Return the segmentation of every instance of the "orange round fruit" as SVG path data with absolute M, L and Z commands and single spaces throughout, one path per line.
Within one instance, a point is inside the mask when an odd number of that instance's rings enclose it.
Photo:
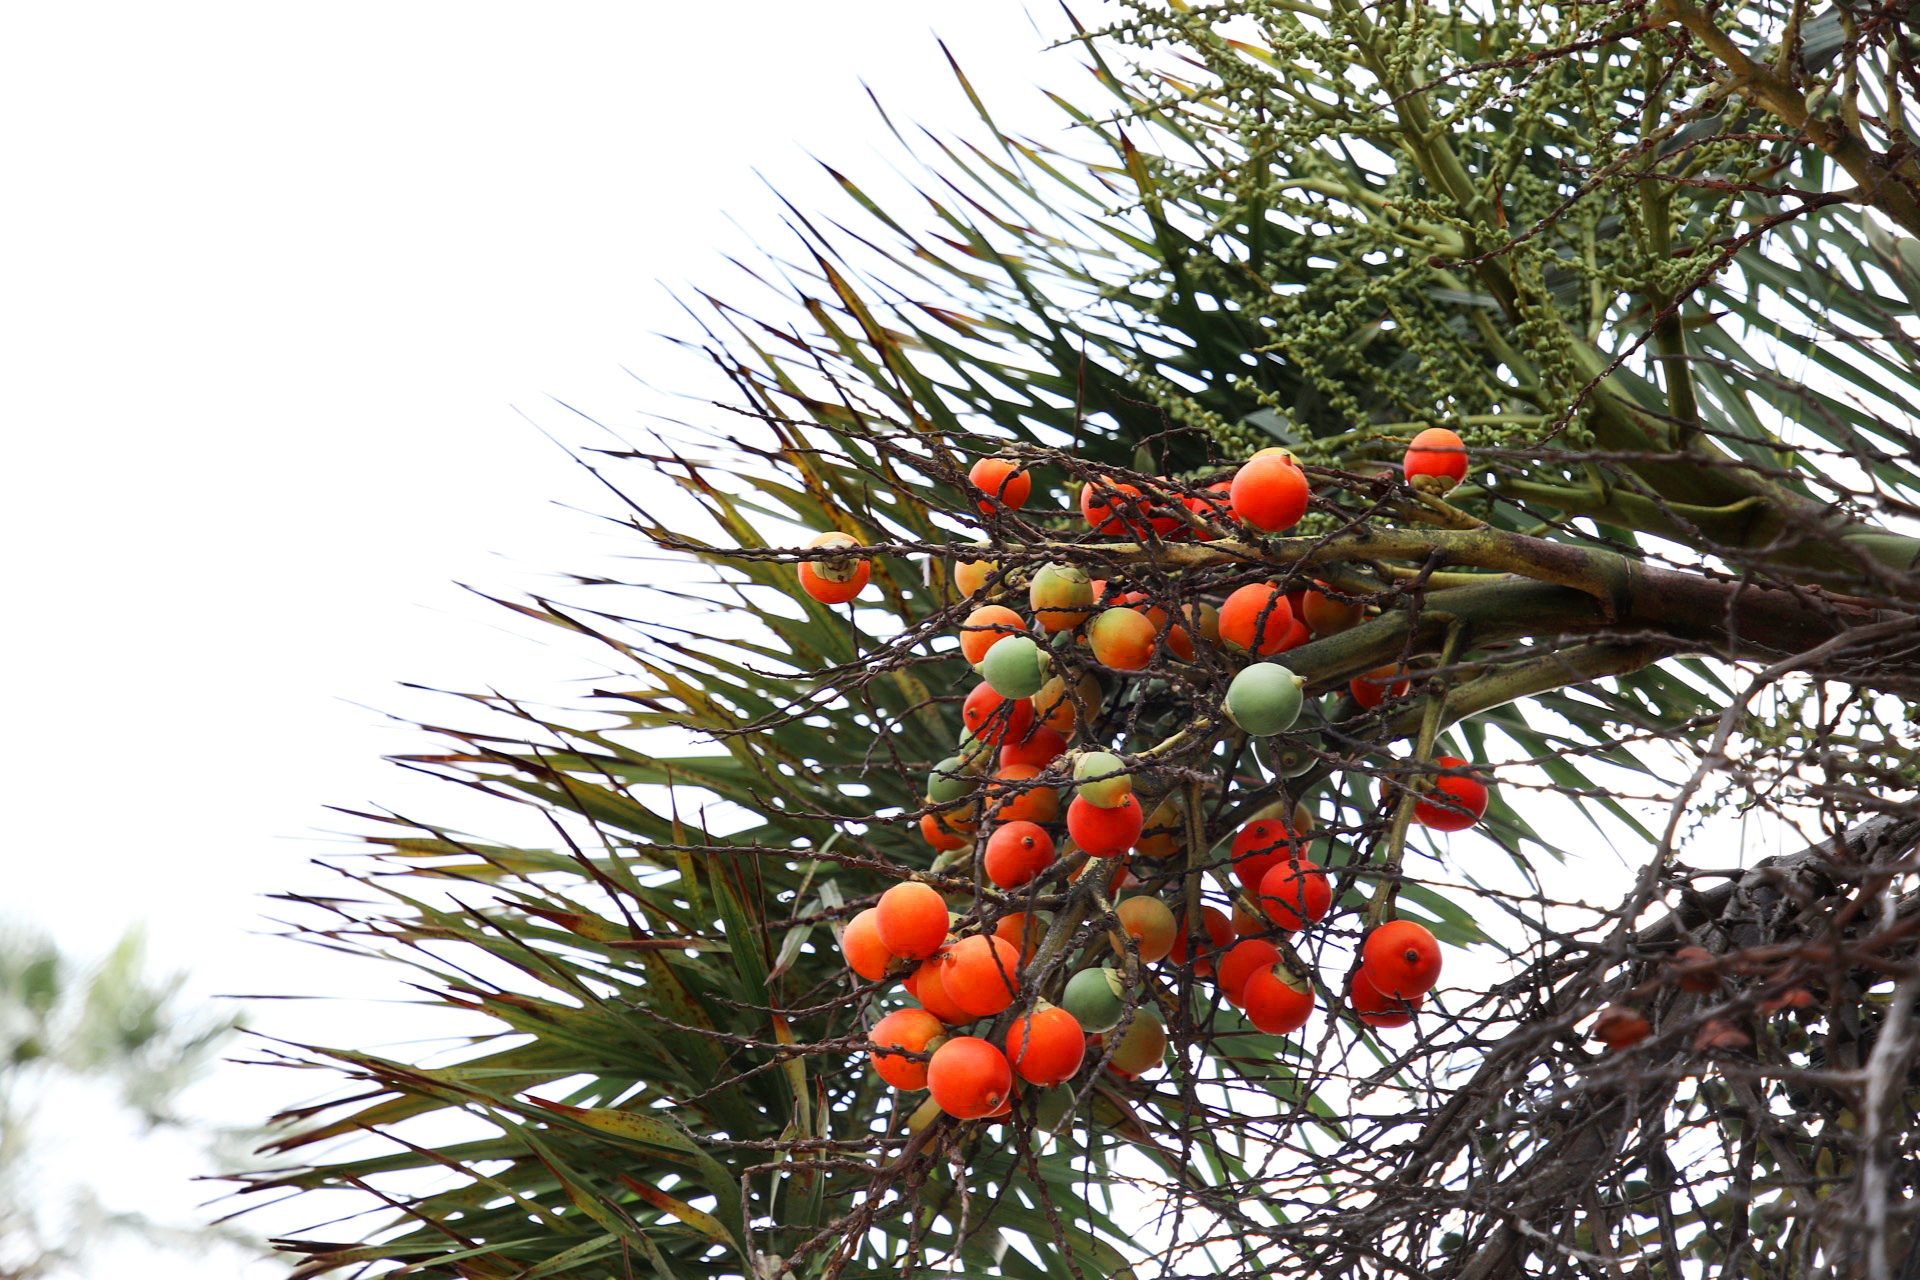
M 943 813 L 927 813 L 920 820 L 920 829 L 923 836 L 936 852 L 944 852 L 962 848 L 971 843 L 970 837 L 954 828 L 950 820 Z
M 1229 494 L 1233 513 L 1236 518 L 1265 532 L 1280 532 L 1291 528 L 1305 514 L 1309 496 L 1308 482 L 1297 464 L 1283 452 L 1273 451 L 1255 455 L 1240 467 L 1230 482 Z
M 1072 565 L 1049 563 L 1035 572 L 1029 584 L 1029 605 L 1035 619 L 1046 632 L 1053 633 L 1079 625 L 1093 614 L 1093 584 L 1084 570 Z
M 1012 1088 L 1012 1069 L 1001 1049 L 978 1037 L 964 1036 L 950 1039 L 935 1051 L 928 1065 L 928 1087 L 936 1104 L 949 1114 L 961 1119 L 981 1118 L 992 1114 L 1010 1097 Z
M 1423 1002 L 1425 996 L 1416 996 L 1409 1000 L 1400 1000 L 1380 992 L 1362 969 L 1353 975 L 1349 991 L 1349 1004 L 1359 1020 L 1371 1026 L 1389 1028 L 1407 1025 L 1412 1021 L 1413 1014 Z
M 1095 534 L 1144 540 L 1150 531 L 1164 536 L 1182 526 L 1183 521 L 1168 510 L 1174 499 L 1159 493 L 1145 493 L 1140 487 L 1101 476 L 1081 488 L 1080 505 L 1083 516 Z
M 1268 656 L 1279 651 L 1291 632 L 1294 620 L 1284 592 L 1278 586 L 1268 583 L 1257 583 L 1244 586 L 1231 593 L 1220 607 L 1218 618 L 1218 634 L 1221 643 L 1258 656 Z
M 1243 987 L 1241 1004 L 1249 1021 L 1262 1032 L 1275 1035 L 1291 1034 L 1307 1022 L 1315 1003 L 1314 993 L 1310 984 L 1290 972 L 1284 964 L 1276 964 L 1253 973 Z
M 1243 938 L 1230 948 L 1217 966 L 1217 981 L 1220 989 L 1235 1006 L 1242 1006 L 1244 987 L 1254 974 L 1280 962 L 1281 955 L 1274 943 L 1258 938 Z
M 1049 919 L 1044 915 L 1037 915 L 1026 912 L 1012 912 L 1000 918 L 995 927 L 995 935 L 1020 949 L 1022 964 L 1031 960 L 1046 932 Z
M 1332 904 L 1332 889 L 1326 872 L 1302 856 L 1295 861 L 1281 861 L 1266 871 L 1255 894 L 1255 903 L 1280 929 L 1300 930 L 1323 919 Z
M 1182 499 L 1188 510 L 1214 526 L 1225 526 L 1232 516 L 1231 493 L 1231 481 L 1220 481 L 1207 486 L 1200 495 Z M 1204 541 L 1216 540 L 1221 534 L 1202 529 L 1197 532 L 1197 536 Z
M 878 910 L 870 907 L 859 912 L 842 929 L 840 943 L 843 955 L 851 969 L 860 976 L 869 980 L 877 980 L 885 976 L 895 957 L 880 938 L 875 925 Z
M 983 857 L 983 869 L 988 879 L 1002 889 L 1013 889 L 1028 883 L 1053 863 L 1055 850 L 1053 839 L 1043 828 L 1028 820 L 1015 820 L 999 826 L 988 839 Z
M 1018 509 L 1024 505 L 1031 492 L 1031 477 L 1016 461 L 1003 457 L 986 457 L 975 461 L 969 471 L 967 481 L 987 496 L 974 504 L 982 513 L 991 515 L 1001 503 L 1008 509 Z
M 1185 834 L 1183 810 L 1175 796 L 1170 795 L 1160 801 L 1143 822 L 1143 835 L 1134 842 L 1136 851 L 1149 858 L 1162 859 L 1175 855 L 1183 846 Z
M 953 574 L 954 585 L 963 596 L 970 597 L 981 595 L 986 589 L 989 580 L 999 567 L 996 561 L 980 560 L 976 561 L 963 561 L 956 564 Z
M 1020 948 L 993 934 L 974 934 L 948 947 L 940 972 L 940 981 L 947 995 L 956 1005 L 977 1017 L 993 1016 L 1008 1008 L 1017 993 L 1022 965 Z
M 1131 607 L 1113 607 L 1104 610 L 1094 617 L 1087 632 L 1089 646 L 1096 661 L 1102 665 L 1116 670 L 1135 671 L 1144 669 L 1150 662 L 1155 649 L 1158 630 L 1155 623 Z
M 1456 832 L 1470 828 L 1484 815 L 1489 799 L 1489 789 L 1465 770 L 1473 768 L 1467 761 L 1454 757 L 1437 757 L 1432 761 L 1436 767 L 1456 772 L 1443 773 L 1435 782 L 1432 793 L 1416 802 L 1413 815 L 1414 820 L 1431 829 L 1446 832 Z
M 990 603 L 973 610 L 961 624 L 960 641 L 961 650 L 968 663 L 977 667 L 993 644 L 1005 636 L 1026 634 L 1026 621 L 1010 607 Z
M 906 881 L 891 887 L 882 894 L 876 907 L 874 924 L 880 940 L 894 956 L 917 960 L 930 956 L 940 948 L 948 933 L 948 914 L 946 902 L 930 885 L 916 881 Z
M 887 1014 L 870 1029 L 868 1038 L 874 1047 L 870 1052 L 870 1059 L 875 1070 L 886 1082 L 898 1089 L 909 1091 L 926 1088 L 928 1065 L 924 1062 L 884 1051 L 890 1048 L 923 1054 L 931 1041 L 945 1034 L 945 1027 L 937 1017 L 923 1008 L 905 1008 Z
M 1021 741 L 1005 743 L 1000 749 L 998 760 L 1000 766 L 1022 765 L 1042 769 L 1066 751 L 1067 743 L 1062 734 L 1042 723 L 1035 723 Z
M 1178 923 L 1171 908 L 1159 898 L 1148 896 L 1135 896 L 1124 899 L 1115 906 L 1115 913 L 1122 931 L 1137 940 L 1139 960 L 1150 963 L 1162 959 L 1171 951 L 1178 929 Z
M 988 781 L 986 787 L 987 816 L 990 822 L 1003 823 L 1019 821 L 1046 823 L 1057 819 L 1059 812 L 1059 793 L 1053 787 L 1035 783 L 1042 770 L 1030 765 L 1007 765 L 996 771 Z
M 1448 488 L 1464 479 L 1470 466 L 1464 442 L 1458 434 L 1449 429 L 1436 427 L 1422 430 L 1409 443 L 1403 461 L 1403 472 L 1410 485 L 1421 477 L 1442 477 L 1447 483 Z
M 962 718 L 967 728 L 981 741 L 995 747 L 1023 738 L 1033 722 L 1033 707 L 1030 699 L 1006 699 L 983 682 L 970 691 L 963 703 Z
M 1193 971 L 1198 977 L 1211 977 L 1215 971 L 1214 955 L 1226 949 L 1234 940 L 1234 933 L 1228 915 L 1212 905 L 1202 905 L 1201 910 L 1202 926 L 1208 937 L 1208 943 L 1195 949 L 1192 957 Z M 1176 965 L 1188 963 L 1189 957 L 1186 919 L 1182 914 L 1178 919 L 1176 938 L 1167 958 Z
M 1437 941 L 1424 926 L 1410 920 L 1396 920 L 1382 924 L 1368 934 L 1362 945 L 1361 972 L 1383 995 L 1410 1000 L 1430 990 L 1437 981 L 1442 967 L 1442 958 Z
M 923 961 L 913 974 L 909 990 L 925 1008 L 946 1024 L 957 1025 L 972 1022 L 975 1016 L 959 1006 L 945 990 L 942 974 L 946 952 L 941 951 Z
M 1077 1072 L 1084 1059 L 1086 1048 L 1086 1033 L 1079 1022 L 1064 1009 L 1044 1004 L 1031 1014 L 1014 1018 L 1007 1028 L 1005 1041 L 1007 1059 L 1021 1078 L 1034 1085 L 1049 1087 L 1063 1083 Z
M 803 590 L 816 601 L 828 604 L 846 603 L 858 596 L 870 579 L 871 567 L 866 559 L 849 554 L 835 557 L 798 562 L 797 574 Z M 839 532 L 827 532 L 817 536 L 808 543 L 809 550 L 827 547 L 857 547 L 862 545 L 850 535 Z
M 1097 680 L 1091 673 L 1086 673 L 1070 689 L 1062 675 L 1052 676 L 1033 697 L 1034 712 L 1042 724 L 1067 738 L 1071 738 L 1082 725 L 1082 716 L 1088 724 L 1099 714 L 1104 694 Z
M 1397 698 L 1405 695 L 1411 686 L 1407 668 L 1402 663 L 1377 668 L 1352 679 L 1349 686 L 1352 697 L 1362 707 L 1369 710 L 1375 709 L 1390 697 Z
M 1335 599 L 1324 590 L 1324 584 L 1316 584 L 1316 589 L 1309 589 L 1302 594 L 1301 607 L 1297 612 L 1314 634 L 1323 635 L 1342 631 L 1356 625 L 1364 615 L 1364 606 L 1357 602 L 1348 602 Z
M 1625 1048 L 1645 1038 L 1651 1031 L 1650 1023 L 1644 1015 L 1632 1007 L 1615 1003 L 1604 1007 L 1598 1014 L 1590 1033 L 1613 1050 Z
M 1127 852 L 1142 833 L 1144 815 L 1136 798 L 1129 793 L 1120 803 L 1110 807 L 1094 805 L 1077 795 L 1067 808 L 1067 832 L 1078 847 L 1092 857 L 1117 857 Z

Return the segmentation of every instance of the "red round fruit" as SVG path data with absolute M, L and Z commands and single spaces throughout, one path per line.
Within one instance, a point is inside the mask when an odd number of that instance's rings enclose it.
M 1220 640 L 1227 645 L 1258 656 L 1268 656 L 1280 650 L 1293 627 L 1294 617 L 1283 590 L 1272 583 L 1253 583 L 1232 592 L 1220 607 L 1218 623 Z
M 1193 970 L 1198 977 L 1209 977 L 1216 971 L 1213 956 L 1234 941 L 1234 933 L 1229 916 L 1212 905 L 1203 905 L 1201 909 L 1201 922 L 1208 939 L 1207 944 L 1196 949 L 1193 959 Z M 1186 922 L 1183 912 L 1179 916 L 1175 941 L 1168 955 L 1168 960 L 1177 965 L 1187 963 L 1189 956 Z
M 1230 495 L 1233 514 L 1240 520 L 1262 531 L 1279 532 L 1289 529 L 1305 514 L 1309 496 L 1308 482 L 1299 467 L 1284 453 L 1277 451 L 1258 454 L 1242 465 L 1230 483 Z
M 994 934 L 976 934 L 958 941 L 946 951 L 940 974 L 941 983 L 947 995 L 956 1005 L 978 1018 L 997 1015 L 1011 1004 L 1019 986 L 1022 964 L 1020 947 Z
M 1223 526 L 1233 516 L 1230 497 L 1231 485 L 1229 481 L 1220 481 L 1207 486 L 1200 496 L 1183 498 L 1184 506 L 1202 519 L 1216 526 Z M 1203 530 L 1198 532 L 1198 537 L 1204 541 L 1214 540 L 1221 535 Z
M 1405 1001 L 1384 995 L 1368 978 L 1364 969 L 1353 975 L 1349 991 L 1349 1004 L 1360 1021 L 1372 1026 L 1386 1028 L 1404 1026 L 1412 1021 L 1413 1012 L 1423 1003 L 1424 996 L 1417 996 Z
M 947 934 L 949 921 L 946 903 L 939 893 L 926 883 L 907 881 L 893 886 L 882 894 L 875 908 L 874 926 L 880 940 L 893 955 L 910 959 L 924 959 L 939 949 Z
M 1291 1034 L 1306 1023 L 1316 1003 L 1311 984 L 1293 974 L 1281 963 L 1254 971 L 1244 985 L 1240 1002 L 1249 1021 L 1263 1033 L 1278 1035 Z
M 936 1104 L 953 1116 L 963 1119 L 981 1118 L 992 1114 L 1010 1097 L 1012 1088 L 1012 1069 L 1001 1049 L 978 1037 L 963 1036 L 950 1039 L 935 1051 L 928 1066 L 928 1087 Z
M 843 955 L 851 969 L 863 978 L 876 981 L 884 976 L 895 957 L 880 938 L 875 926 L 877 912 L 875 908 L 867 908 L 852 918 L 842 930 L 840 942 Z
M 1127 852 L 1140 837 L 1144 824 L 1144 815 L 1135 797 L 1129 793 L 1120 803 L 1109 807 L 1094 805 L 1077 795 L 1067 809 L 1067 831 L 1078 847 L 1092 857 L 1117 857 Z
M 1023 506 L 1031 492 L 1031 477 L 1016 461 L 1000 457 L 988 457 L 977 460 L 969 469 L 968 482 L 988 496 L 975 504 L 983 514 L 992 514 L 999 502 L 1009 509 L 1017 509 Z
M 1456 832 L 1472 827 L 1485 814 L 1490 790 L 1467 772 L 1448 772 L 1440 775 L 1435 783 L 1432 795 L 1416 802 L 1414 820 L 1431 829 L 1447 832 Z M 1441 769 L 1465 771 L 1473 768 L 1467 761 L 1454 757 L 1436 757 L 1432 763 Z
M 1168 513 L 1167 509 L 1173 500 L 1161 493 L 1145 493 L 1137 486 L 1101 476 L 1081 488 L 1080 511 L 1095 534 L 1143 540 L 1149 531 L 1164 535 L 1183 525 L 1181 518 Z
M 1024 885 L 1045 870 L 1054 860 L 1055 847 L 1053 839 L 1042 827 L 1031 821 L 1015 820 L 999 826 L 988 839 L 983 857 L 983 869 L 988 878 L 999 888 L 1012 889 Z
M 908 991 L 945 1024 L 954 1025 L 972 1022 L 976 1017 L 958 1005 L 946 991 L 941 975 L 946 953 L 942 950 L 921 963 L 912 975 Z
M 1304 857 L 1278 862 L 1266 871 L 1254 896 L 1255 904 L 1278 926 L 1287 930 L 1300 930 L 1324 918 L 1332 903 L 1331 882 L 1325 871 Z
M 1032 1084 L 1049 1087 L 1062 1083 L 1075 1074 L 1084 1059 L 1086 1048 L 1086 1033 L 1079 1022 L 1064 1009 L 1046 1005 L 1029 1015 L 1014 1018 L 1008 1027 L 1005 1040 L 1007 1058 L 1020 1077 Z
M 937 1017 L 923 1008 L 906 1008 L 887 1014 L 871 1028 L 868 1038 L 875 1047 L 870 1053 L 870 1059 L 875 1070 L 886 1082 L 901 1090 L 918 1090 L 927 1086 L 927 1066 L 925 1062 L 880 1051 L 886 1048 L 896 1048 L 918 1053 L 926 1051 L 928 1043 L 945 1033 L 945 1027 Z
M 1407 669 L 1402 663 L 1375 669 L 1352 679 L 1349 686 L 1352 697 L 1362 707 L 1369 710 L 1377 708 L 1389 697 L 1397 698 L 1406 694 L 1410 686 Z
M 1236 1007 L 1242 1005 L 1245 985 L 1254 974 L 1280 962 L 1281 955 L 1274 943 L 1258 938 L 1244 938 L 1232 946 L 1218 965 L 1217 971 L 1219 988 Z
M 1025 736 L 1033 721 L 1032 703 L 1029 699 L 1005 699 L 983 682 L 969 692 L 962 706 L 963 723 L 981 740 L 995 746 L 1011 741 L 1017 742 Z
M 1257 893 L 1268 871 L 1287 860 L 1298 852 L 1285 827 L 1277 820 L 1263 819 L 1245 824 L 1235 835 L 1230 847 L 1235 874 L 1250 893 Z
M 1435 427 L 1422 430 L 1410 442 L 1403 461 L 1403 472 L 1409 483 L 1422 476 L 1440 476 L 1456 484 L 1465 478 L 1469 465 L 1467 451 L 1460 435 L 1448 429 Z
M 1042 770 L 1067 749 L 1066 739 L 1057 731 L 1045 724 L 1035 724 L 1019 742 L 1006 742 L 1000 749 L 998 764 L 1002 767 L 1021 765 Z
M 1442 959 L 1438 943 L 1424 926 L 1410 920 L 1395 920 L 1380 925 L 1367 936 L 1363 944 L 1361 973 L 1384 995 L 1410 1001 L 1431 989 L 1439 977 Z
M 1651 1031 L 1650 1023 L 1644 1015 L 1632 1007 L 1618 1004 L 1610 1004 L 1600 1011 L 1591 1030 L 1591 1034 L 1612 1049 L 1621 1049 L 1644 1039 Z
M 949 815 L 940 813 L 929 813 L 922 816 L 919 824 L 922 835 L 936 852 L 943 852 L 961 848 L 972 842 L 970 836 L 958 830 L 953 826 Z

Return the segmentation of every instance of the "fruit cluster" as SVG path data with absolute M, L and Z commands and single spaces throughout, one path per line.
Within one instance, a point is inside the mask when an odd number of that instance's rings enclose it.
M 964 696 L 957 749 L 929 769 L 918 827 L 936 855 L 929 877 L 895 884 L 845 926 L 840 944 L 850 969 L 871 982 L 897 976 L 917 1005 L 888 1012 L 868 1032 L 874 1070 L 898 1090 L 928 1089 L 937 1108 L 961 1120 L 1006 1114 L 1018 1081 L 1045 1088 L 1070 1081 L 1094 1055 L 1110 1073 L 1130 1079 L 1162 1062 L 1178 990 L 1203 977 L 1261 1033 L 1297 1033 L 1316 1008 L 1316 977 L 1297 945 L 1334 910 L 1336 878 L 1309 857 L 1314 815 L 1284 795 L 1224 830 L 1210 830 L 1194 768 L 1223 742 L 1252 743 L 1280 789 L 1319 760 L 1290 734 L 1304 710 L 1305 681 L 1279 659 L 1292 648 L 1363 622 L 1368 604 L 1320 583 L 1234 582 L 1168 567 L 1153 553 L 1182 537 L 1206 541 L 1286 532 L 1306 514 L 1312 491 L 1305 472 L 1282 450 L 1266 450 L 1225 478 L 1182 493 L 1097 475 L 1081 488 L 1078 507 L 1093 538 L 1128 539 L 1135 551 L 1098 580 L 1069 555 L 1028 564 L 962 563 L 953 577 L 971 606 L 958 625 L 959 651 L 981 679 Z M 1365 927 L 1344 994 L 1349 1017 L 1377 1029 L 1409 1024 L 1441 973 L 1440 945 L 1417 921 L 1385 918 L 1391 892 L 1354 907 Z M 1429 763 L 1410 818 L 1437 831 L 1462 831 L 1483 816 L 1489 792 L 1467 761 L 1442 755 Z M 853 539 L 826 533 L 799 567 L 802 589 L 825 603 L 853 600 L 870 575 Z M 981 458 L 967 477 L 983 514 L 1019 509 L 1032 493 L 1031 477 L 1015 458 Z M 1408 451 L 1404 473 L 1418 488 L 1443 490 L 1467 470 L 1458 436 L 1424 433 Z M 1414 674 L 1398 664 L 1354 678 L 1346 691 L 1362 709 L 1408 695 Z M 1153 701 L 1178 704 L 1162 741 L 1121 750 L 1155 719 Z M 965 879 L 975 887 L 948 898 L 933 886 Z M 1224 855 L 1209 860 L 1215 839 L 1229 835 Z

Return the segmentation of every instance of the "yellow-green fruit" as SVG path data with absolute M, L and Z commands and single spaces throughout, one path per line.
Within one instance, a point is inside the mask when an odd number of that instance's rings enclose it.
M 1262 737 L 1284 732 L 1295 723 L 1302 709 L 1304 680 L 1288 668 L 1274 662 L 1259 662 L 1249 666 L 1236 675 L 1229 687 L 1225 704 L 1228 715 L 1241 730 L 1253 736 Z
M 1050 674 L 1051 662 L 1046 651 L 1033 638 L 1023 635 L 1009 635 L 996 640 L 982 657 L 977 669 L 985 683 L 1004 698 L 1015 699 L 1029 698 L 1039 691 Z
M 1060 1003 L 1087 1031 L 1095 1033 L 1111 1030 L 1118 1022 L 1124 1009 L 1124 982 L 1122 976 L 1111 968 L 1102 966 L 1078 972 L 1068 981 Z
M 926 792 L 927 802 L 937 805 L 958 801 L 970 793 L 975 786 L 975 778 L 959 755 L 946 758 L 935 765 L 929 774 Z
M 1075 765 L 1074 776 L 1078 795 L 1090 804 L 1105 808 L 1121 805 L 1132 792 L 1132 781 L 1121 758 L 1111 752 L 1093 751 L 1080 756 Z
M 1163 1022 L 1155 1011 L 1144 1007 L 1137 1010 L 1126 1031 L 1115 1046 L 1109 1065 L 1113 1068 L 1136 1076 L 1162 1064 L 1167 1046 L 1167 1037 Z
M 1093 613 L 1093 593 L 1091 580 L 1084 570 L 1072 565 L 1047 564 L 1035 573 L 1029 586 L 1029 602 L 1036 621 L 1049 633 L 1070 628 L 1086 620 Z

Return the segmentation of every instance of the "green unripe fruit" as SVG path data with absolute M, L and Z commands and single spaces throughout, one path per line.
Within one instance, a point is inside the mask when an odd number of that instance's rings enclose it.
M 1073 1110 L 1075 1089 L 1068 1087 L 1053 1087 L 1038 1090 L 1035 1121 L 1037 1127 L 1043 1131 L 1050 1132 L 1061 1124 Z
M 981 774 L 993 767 L 997 759 L 998 747 L 979 738 L 969 729 L 963 729 L 958 740 L 956 757 L 962 771 L 969 774 Z
M 1104 965 L 1076 973 L 1067 983 L 1061 1002 L 1062 1007 L 1075 1017 L 1086 1031 L 1096 1033 L 1109 1031 L 1118 1023 L 1124 1008 L 1124 982 L 1120 973 Z
M 1259 662 L 1249 666 L 1236 675 L 1229 687 L 1226 699 L 1226 713 L 1240 729 L 1252 736 L 1263 737 L 1286 731 L 1296 722 L 1302 708 L 1304 680 L 1288 668 L 1274 662 Z
M 1093 751 L 1080 756 L 1075 765 L 1074 772 L 1078 795 L 1090 804 L 1105 808 L 1121 805 L 1132 792 L 1132 783 L 1123 761 L 1115 754 L 1103 751 Z
M 1269 771 L 1279 777 L 1291 779 L 1300 776 L 1314 765 L 1319 757 L 1296 742 L 1264 741 L 1256 746 L 1256 755 Z
M 1051 662 L 1045 650 L 1030 636 L 1010 635 L 997 640 L 984 654 L 977 668 L 983 680 L 998 694 L 1009 699 L 1029 698 L 1038 692 L 1050 674 Z
M 975 783 L 973 772 L 959 755 L 946 758 L 935 765 L 929 773 L 925 797 L 931 805 L 943 805 L 961 800 L 973 791 Z

